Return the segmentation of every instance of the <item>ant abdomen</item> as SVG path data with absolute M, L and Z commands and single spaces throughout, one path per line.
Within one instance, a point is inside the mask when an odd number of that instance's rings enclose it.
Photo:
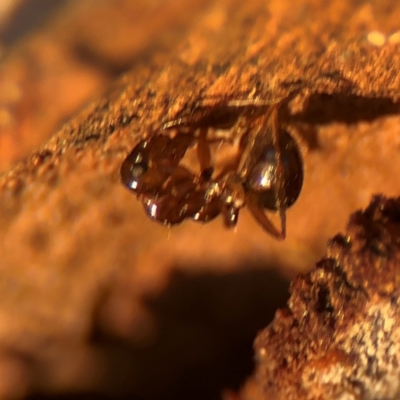
M 246 190 L 255 192 L 258 198 L 258 202 L 263 208 L 276 211 L 278 207 L 277 200 L 278 185 L 277 172 L 277 168 L 278 156 L 273 143 L 269 142 L 265 147 L 259 159 L 249 171 L 244 183 Z M 280 154 L 283 170 L 283 189 L 285 196 L 285 206 L 289 207 L 295 203 L 301 191 L 303 182 L 303 164 L 297 144 L 287 131 L 281 129 L 279 133 L 279 144 Z

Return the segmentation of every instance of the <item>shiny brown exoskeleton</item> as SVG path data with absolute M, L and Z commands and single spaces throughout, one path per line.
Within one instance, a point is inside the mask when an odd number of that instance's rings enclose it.
M 166 124 L 163 129 L 138 143 L 124 161 L 121 167 L 121 176 L 123 184 L 135 193 L 142 202 L 148 215 L 153 219 L 167 225 L 177 224 L 188 218 L 205 223 L 222 213 L 226 227 L 236 226 L 240 209 L 246 206 L 260 225 L 276 238 L 284 239 L 286 235 L 286 210 L 298 199 L 303 183 L 303 162 L 296 142 L 284 127 L 280 124 L 278 116 L 278 106 L 272 106 L 265 112 L 243 112 L 237 122 L 230 123 L 240 134 L 239 151 L 233 163 L 216 175 L 211 161 L 207 129 L 218 125 L 209 115 L 193 123 L 177 121 Z M 196 145 L 201 172 L 195 173 L 180 163 L 188 149 Z M 278 212 L 281 225 L 280 231 L 275 227 L 266 215 L 265 210 Z M 171 137 L 170 128 L 175 128 L 175 135 Z M 229 118 L 235 109 L 231 107 Z

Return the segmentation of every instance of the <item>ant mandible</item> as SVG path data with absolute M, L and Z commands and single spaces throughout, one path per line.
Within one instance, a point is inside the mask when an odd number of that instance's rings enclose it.
M 159 131 L 140 141 L 122 163 L 121 170 L 122 183 L 129 189 L 136 193 L 150 218 L 167 225 L 177 224 L 188 218 L 205 223 L 222 213 L 226 227 L 234 227 L 237 223 L 240 209 L 246 206 L 263 229 L 278 239 L 284 239 L 286 235 L 286 210 L 298 199 L 303 183 L 303 164 L 300 152 L 296 142 L 279 119 L 279 104 L 266 107 L 255 106 L 251 104 L 241 107 L 229 105 L 215 111 L 203 110 L 201 116 L 188 120 L 178 120 L 165 123 Z M 239 150 L 233 162 L 216 175 L 211 164 L 209 129 L 232 128 L 239 137 Z M 181 163 L 188 149 L 196 145 L 200 168 L 200 173 L 194 173 Z M 281 228 L 277 229 L 267 216 L 265 210 L 278 212 Z M 171 136 L 171 129 L 176 130 L 175 135 Z

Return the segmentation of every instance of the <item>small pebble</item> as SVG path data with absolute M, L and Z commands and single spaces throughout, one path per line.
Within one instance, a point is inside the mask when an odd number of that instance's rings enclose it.
M 388 39 L 388 42 L 393 44 L 400 43 L 400 30 L 398 31 L 397 31 L 390 35 Z
M 367 40 L 372 44 L 379 47 L 384 45 L 386 41 L 386 39 L 385 35 L 378 31 L 373 31 L 367 34 Z

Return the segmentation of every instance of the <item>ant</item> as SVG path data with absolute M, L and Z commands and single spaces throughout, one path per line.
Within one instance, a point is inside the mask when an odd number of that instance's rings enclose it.
M 121 170 L 122 183 L 129 189 L 135 192 L 142 202 L 149 217 L 165 225 L 177 224 L 188 218 L 202 222 L 206 222 L 222 214 L 226 227 L 234 227 L 237 223 L 240 209 L 246 206 L 263 229 L 278 239 L 284 240 L 286 233 L 286 210 L 298 199 L 303 183 L 303 162 L 296 142 L 279 119 L 279 104 L 263 107 L 249 103 L 242 107 L 236 105 L 223 107 L 217 111 L 202 110 L 200 117 L 195 115 L 189 120 L 181 119 L 164 124 L 158 132 L 140 141 L 122 163 Z M 226 142 L 230 139 L 213 139 L 209 137 L 209 131 L 228 127 L 238 139 L 238 151 L 233 161 L 216 174 L 211 161 L 210 145 L 214 141 Z M 200 173 L 195 173 L 181 163 L 188 149 L 196 146 L 197 158 L 200 165 Z M 267 216 L 265 210 L 277 212 L 279 216 L 281 229 L 277 229 Z M 171 130 L 175 130 L 175 135 L 171 135 Z

